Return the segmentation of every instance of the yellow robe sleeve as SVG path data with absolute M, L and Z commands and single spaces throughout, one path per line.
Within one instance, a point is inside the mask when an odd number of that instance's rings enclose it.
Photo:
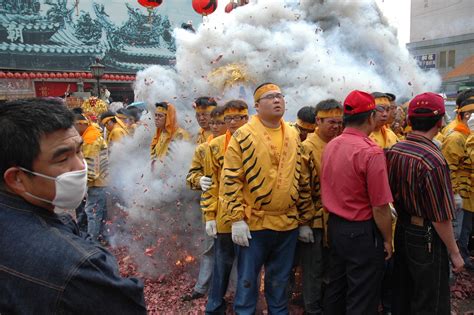
M 201 190 L 200 182 L 200 178 L 204 175 L 204 167 L 207 143 L 204 143 L 197 146 L 192 159 L 190 168 L 187 175 L 186 180 L 188 187 L 193 190 Z
M 206 162 L 209 168 L 209 173 L 212 182 L 210 187 L 208 191 L 202 193 L 201 200 L 201 209 L 203 213 L 205 221 L 217 220 L 217 215 L 219 203 L 219 187 L 220 179 L 218 175 L 220 172 L 220 168 L 217 155 L 218 155 L 219 146 L 218 137 L 212 140 L 209 144 L 206 149 Z
M 468 137 L 465 144 L 466 152 L 466 157 L 463 164 L 462 171 L 462 178 L 463 184 L 460 188 L 460 194 L 463 199 L 463 209 L 468 210 L 466 211 L 474 212 L 474 149 L 474 131 L 471 131 L 471 133 Z
M 459 193 L 460 177 L 459 179 L 460 173 L 459 175 L 460 168 L 466 155 L 465 146 L 465 141 L 466 139 L 464 135 L 456 131 L 451 131 L 445 138 L 442 144 L 442 152 L 449 166 L 450 170 L 452 185 L 454 193 Z
M 101 187 L 106 186 L 108 173 L 108 150 L 106 142 L 100 134 L 92 139 L 93 138 L 88 138 L 88 141 L 84 141 L 82 148 L 83 155 L 88 167 L 87 174 L 89 187 Z

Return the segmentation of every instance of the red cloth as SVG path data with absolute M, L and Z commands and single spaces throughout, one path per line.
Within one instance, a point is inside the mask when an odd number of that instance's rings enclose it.
M 323 153 L 321 182 L 322 200 L 324 207 L 331 213 L 350 221 L 364 221 L 372 218 L 372 207 L 385 205 L 393 201 L 389 185 L 385 156 L 382 150 L 369 138 L 359 130 L 352 128 L 346 128 L 342 134 L 329 142 Z

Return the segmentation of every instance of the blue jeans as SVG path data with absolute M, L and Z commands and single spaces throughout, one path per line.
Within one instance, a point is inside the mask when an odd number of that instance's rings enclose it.
M 94 240 L 98 240 L 100 236 L 104 226 L 106 218 L 105 216 L 106 212 L 106 187 L 89 187 L 88 192 L 87 199 L 85 207 L 85 212 L 87 216 L 88 225 L 87 232 Z
M 252 239 L 249 239 L 249 247 L 238 246 L 237 254 L 238 258 L 237 266 L 238 272 L 238 280 L 236 294 L 234 302 L 234 311 L 238 314 L 255 314 L 258 297 L 258 280 L 260 271 L 263 265 L 265 269 L 265 296 L 268 307 L 268 314 L 288 314 L 288 282 L 293 263 L 298 233 L 297 229 L 294 230 L 281 232 L 282 231 L 264 230 L 251 232 Z
M 209 236 L 206 233 L 204 241 L 204 250 L 201 256 L 200 268 L 198 278 L 193 291 L 203 294 L 207 293 L 211 282 L 214 265 L 214 238 Z
M 207 305 L 206 306 L 206 314 L 225 314 L 226 306 L 224 298 L 228 288 L 232 267 L 234 263 L 235 257 L 234 245 L 230 233 L 223 234 L 217 234 L 217 238 L 215 240 L 215 257 L 213 274 L 211 287 L 209 292 Z
M 466 264 L 466 265 L 471 264 L 470 259 L 470 255 L 468 247 L 469 243 L 470 236 L 472 231 L 472 219 L 473 213 L 469 211 L 465 210 L 463 210 L 462 209 L 463 213 L 462 225 L 458 241 L 460 252 Z

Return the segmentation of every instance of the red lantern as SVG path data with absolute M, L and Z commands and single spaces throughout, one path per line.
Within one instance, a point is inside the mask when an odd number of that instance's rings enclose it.
M 110 76 L 109 74 L 105 74 L 102 78 L 104 80 L 109 80 Z
M 79 72 L 75 72 L 74 75 L 75 78 L 81 78 L 81 73 Z
M 89 77 L 89 79 L 93 78 L 93 77 L 92 73 L 88 73 L 86 75 L 88 79 Z
M 67 75 L 69 75 L 69 78 L 75 78 L 76 77 L 76 73 L 71 72 Z
M 43 73 L 43 78 L 47 79 L 51 77 L 50 76 L 48 73 Z
M 30 73 L 29 72 L 29 77 L 32 79 L 36 79 L 37 77 L 36 73 L 32 73 L 34 72 Z
M 14 76 L 14 74 L 10 72 L 7 72 L 6 76 L 8 77 L 6 78 L 13 78 Z
M 23 73 L 21 73 L 21 78 L 24 79 L 29 79 L 29 74 L 25 72 Z
M 1 71 L 0 72 L 0 78 L 6 78 L 6 73 Z
M 199 14 L 203 15 L 203 16 L 211 14 L 217 9 L 217 4 L 218 6 L 217 0 L 193 0 L 192 3 L 193 9 Z
M 138 3 L 143 6 L 147 8 L 155 8 L 161 5 L 163 1 L 164 0 L 138 0 Z
M 68 73 L 62 73 L 62 77 L 66 79 L 70 77 Z
M 36 73 L 36 78 L 41 79 L 43 78 L 43 74 L 41 73 Z
M 87 76 L 87 74 L 83 72 L 81 73 L 80 74 L 81 79 L 82 78 L 86 78 Z
M 16 72 L 15 74 L 14 72 L 14 78 L 19 79 L 22 77 L 21 73 Z
M 228 3 L 225 8 L 225 12 L 228 13 L 229 13 L 238 6 L 237 3 L 236 3 L 232 1 Z
M 120 80 L 123 81 L 125 80 L 125 76 L 124 75 L 120 75 Z
M 56 74 L 54 73 L 50 73 L 49 76 L 52 80 L 53 79 L 57 78 Z

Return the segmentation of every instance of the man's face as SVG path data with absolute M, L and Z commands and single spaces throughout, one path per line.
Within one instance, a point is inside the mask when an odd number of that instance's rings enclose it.
M 389 115 L 389 110 L 390 110 L 389 106 L 385 105 L 377 105 L 376 107 L 375 120 L 375 130 L 378 130 L 387 123 Z
M 234 114 L 236 115 L 229 115 L 225 116 L 224 120 L 226 125 L 226 127 L 232 134 L 239 128 L 245 124 L 248 120 L 248 116 L 246 115 Z
M 332 139 L 337 136 L 341 133 L 343 120 L 342 117 L 333 117 L 321 118 L 317 117 L 318 131 L 318 133 L 322 136 L 327 139 Z
M 87 128 L 88 128 L 88 124 L 84 122 L 75 122 L 74 126 L 78 133 L 82 136 Z
M 388 115 L 387 122 L 387 124 L 392 124 L 394 121 L 396 117 L 396 115 L 397 107 L 395 101 L 391 101 L 390 103 Z
M 268 91 L 256 102 L 255 107 L 258 113 L 258 115 L 261 119 L 266 120 L 272 121 L 281 119 L 285 112 L 285 104 L 284 95 L 277 91 Z
M 210 127 L 209 124 L 211 118 L 209 112 L 196 112 L 196 119 L 200 127 L 205 130 L 209 130 Z
M 161 112 L 155 112 L 155 125 L 157 128 L 158 129 L 163 129 L 165 128 L 166 120 L 166 114 Z
M 110 120 L 104 125 L 106 129 L 110 132 L 112 131 L 115 124 L 112 120 Z
M 42 136 L 40 140 L 40 152 L 36 159 L 34 160 L 31 171 L 43 174 L 52 177 L 56 177 L 64 173 L 68 172 L 81 170 L 85 168 L 82 151 L 82 139 L 74 127 L 64 130 L 58 130 L 49 134 Z M 26 191 L 38 197 L 52 201 L 55 197 L 56 192 L 54 180 L 49 179 L 27 173 L 22 171 L 19 175 Z M 32 198 L 27 195 L 22 196 L 30 203 L 52 210 L 54 206 L 48 203 Z
M 210 123 L 209 122 L 210 129 L 214 137 L 216 137 L 225 133 L 227 129 L 226 123 L 222 120 L 217 119 L 215 118 L 211 118 Z

